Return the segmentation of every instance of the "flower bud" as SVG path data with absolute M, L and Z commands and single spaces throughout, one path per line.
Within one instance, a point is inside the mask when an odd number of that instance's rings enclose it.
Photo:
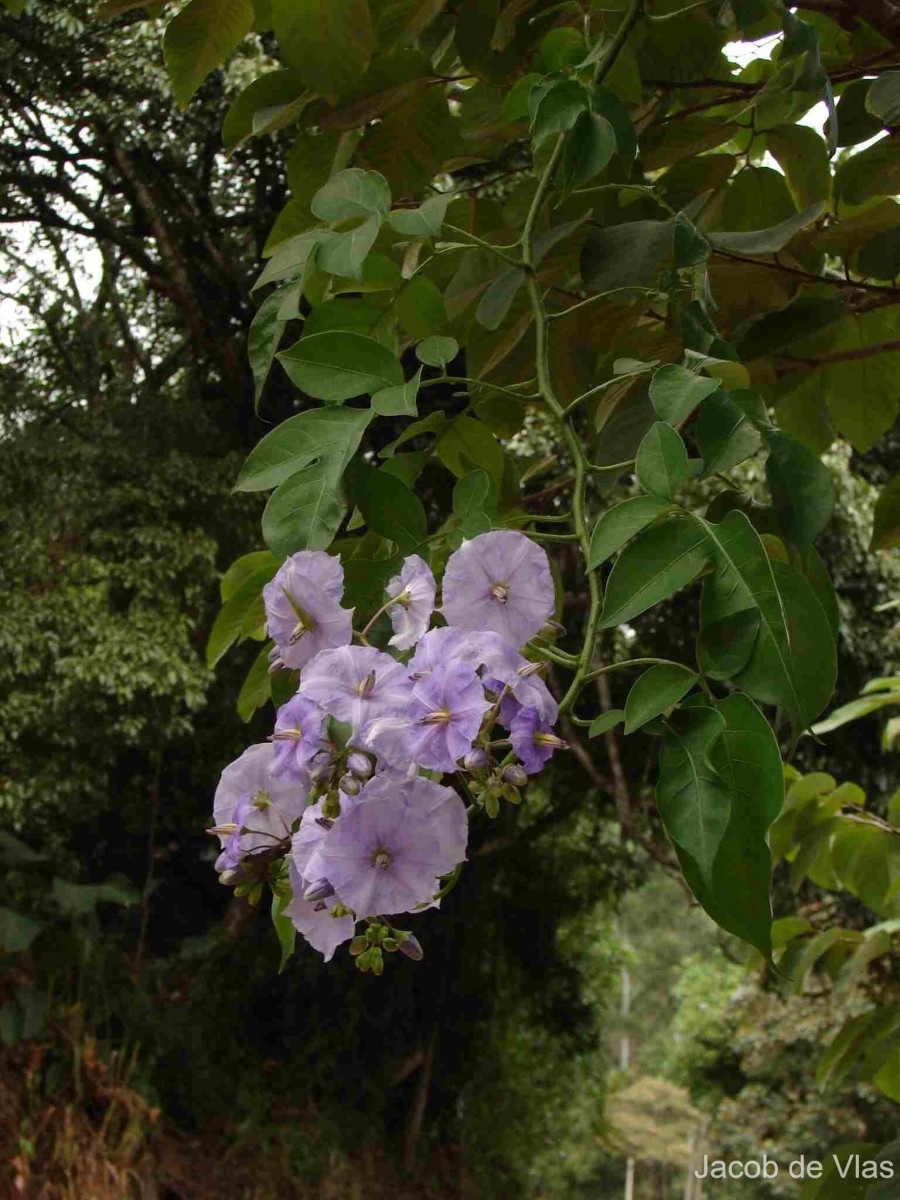
M 308 886 L 303 894 L 304 900 L 312 902 L 326 899 L 334 894 L 335 890 L 332 884 L 326 878 L 321 878 Z
M 226 869 L 220 873 L 218 877 L 219 883 L 225 886 L 234 886 L 240 881 L 242 874 L 240 869 Z
M 359 751 L 353 751 L 349 756 L 347 762 L 347 768 L 354 775 L 361 779 L 366 779 L 372 774 L 373 768 L 370 758 L 365 754 Z
M 313 766 L 310 772 L 310 779 L 315 784 L 320 784 L 326 782 L 330 776 L 331 772 L 331 767 L 329 763 L 320 762 Z
M 421 945 L 416 937 L 412 933 L 407 933 L 406 938 L 399 942 L 399 950 L 408 957 L 417 962 L 423 959 L 424 953 Z
M 502 778 L 504 782 L 517 787 L 521 787 L 527 784 L 528 779 L 527 775 L 522 766 L 518 764 L 512 764 L 503 769 Z
M 354 774 L 347 774 L 343 775 L 339 783 L 340 790 L 348 796 L 355 796 L 359 794 L 361 790 L 361 784 L 359 779 Z
M 464 767 L 467 771 L 471 771 L 482 768 L 488 764 L 488 756 L 485 750 L 478 748 L 473 748 L 464 758 L 463 763 Z
M 368 942 L 364 935 L 356 935 L 351 941 L 349 947 L 349 953 L 355 957 L 360 955 L 368 949 Z
M 324 801 L 322 811 L 322 815 L 326 818 L 335 819 L 340 817 L 341 811 L 339 795 L 336 789 L 328 792 Z

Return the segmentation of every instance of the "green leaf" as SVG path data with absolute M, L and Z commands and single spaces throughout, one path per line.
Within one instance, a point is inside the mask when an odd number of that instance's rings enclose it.
M 310 337 L 316 334 L 338 331 L 352 332 L 373 338 L 393 351 L 397 344 L 390 320 L 389 310 L 377 300 L 362 296 L 352 298 L 336 297 L 315 305 L 307 316 L 304 325 L 304 337 Z
M 871 545 L 872 550 L 888 550 L 900 545 L 900 475 L 894 477 L 882 490 L 875 505 L 874 522 Z
M 294 952 L 297 932 L 290 918 L 284 915 L 284 911 L 293 899 L 289 889 L 280 894 L 273 891 L 272 898 L 271 917 L 279 941 L 281 952 L 278 974 L 282 973 Z
M 625 705 L 625 733 L 630 734 L 654 718 L 665 713 L 682 699 L 697 683 L 699 676 L 688 668 L 675 664 L 656 664 L 643 673 L 631 687 Z
M 784 125 L 766 131 L 766 146 L 784 171 L 791 194 L 799 210 L 829 198 L 831 190 L 831 172 L 826 144 L 816 131 L 806 126 L 798 125 Z
M 223 603 L 231 599 L 246 580 L 256 574 L 270 568 L 274 574 L 279 564 L 277 559 L 267 550 L 251 552 L 238 558 L 227 570 L 220 581 L 220 596 Z
M 761 444 L 761 436 L 739 400 L 740 393 L 723 392 L 709 398 L 700 411 L 695 428 L 695 435 L 703 462 L 702 478 L 728 471 L 757 452 Z
M 47 861 L 49 854 L 36 852 L 24 842 L 7 831 L 0 829 L 0 862 L 8 866 L 25 866 Z
M 725 732 L 725 720 L 719 712 L 707 707 L 680 708 L 667 724 L 661 743 L 659 758 L 659 776 L 656 791 L 657 804 L 667 833 L 674 845 L 689 884 L 702 894 L 713 889 L 713 866 L 730 819 L 731 797 L 725 783 L 711 764 L 712 749 Z
M 678 213 L 675 219 L 674 238 L 673 244 L 675 265 L 677 269 L 695 266 L 706 262 L 710 253 L 710 245 L 706 237 L 698 231 L 690 220 L 682 213 Z
M 255 712 L 271 699 L 271 677 L 269 671 L 269 646 L 267 643 L 256 657 L 242 685 L 236 701 L 236 709 L 243 722 L 249 722 Z
M 348 168 L 332 176 L 313 196 L 310 207 L 313 214 L 320 219 L 331 223 L 360 218 L 378 217 L 379 221 L 388 218 L 391 202 L 390 188 L 386 179 L 378 171 L 367 171 L 357 168 Z
M 871 139 L 882 131 L 882 122 L 868 111 L 866 103 L 871 80 L 861 79 L 852 82 L 845 88 L 836 106 L 837 118 L 837 144 L 841 147 L 853 146 Z
M 631 620 L 692 581 L 710 561 L 710 544 L 705 531 L 691 516 L 676 516 L 657 523 L 637 536 L 622 552 L 613 567 L 608 580 L 599 628 L 608 628 Z
M 613 128 L 619 153 L 625 158 L 630 160 L 635 157 L 637 150 L 637 140 L 633 124 L 628 110 L 614 90 L 601 85 L 593 89 L 591 100 L 593 110 L 606 118 Z
M 252 292 L 267 284 L 290 278 L 298 278 L 304 283 L 314 267 L 315 254 L 322 239 L 327 235 L 327 231 L 320 229 L 312 229 L 303 232 L 279 245 L 269 262 L 252 286 Z
M 744 360 L 755 358 L 789 346 L 793 343 L 830 325 L 842 318 L 846 311 L 843 301 L 838 297 L 801 296 L 785 307 L 765 313 L 750 324 L 738 343 L 740 354 Z
M 504 457 L 502 448 L 488 428 L 480 421 L 463 415 L 456 418 L 447 425 L 435 444 L 435 454 L 454 475 L 461 479 L 474 467 L 481 467 L 492 477 L 499 487 L 502 482 L 504 471 Z
M 582 250 L 580 268 L 582 277 L 588 289 L 601 293 L 628 286 L 642 287 L 654 284 L 662 272 L 673 265 L 673 244 L 675 219 L 664 221 L 640 221 L 591 230 Z
M 609 558 L 634 536 L 670 508 L 666 501 L 654 496 L 636 496 L 622 501 L 601 515 L 595 526 L 591 537 L 588 570 L 593 570 Z
M 248 334 L 248 353 L 255 385 L 255 400 L 258 405 L 269 371 L 287 322 L 279 315 L 285 298 L 282 290 L 276 290 L 266 297 L 253 317 Z
M 876 116 L 888 127 L 900 125 L 900 71 L 887 71 L 876 78 L 869 87 L 865 103 L 867 110 Z
M 134 887 L 113 882 L 97 885 L 82 885 L 74 884 L 56 877 L 53 881 L 52 891 L 53 897 L 63 910 L 73 916 L 85 916 L 95 911 L 97 904 L 103 902 L 129 907 L 140 902 L 142 894 Z
M 538 147 L 549 138 L 567 131 L 573 127 L 581 114 L 589 108 L 589 102 L 587 92 L 581 84 L 571 79 L 563 79 L 543 89 L 537 89 L 532 93 L 532 97 L 537 96 L 537 102 L 532 119 L 532 139 L 534 147 Z
M 424 275 L 416 275 L 403 287 L 398 296 L 395 305 L 398 319 L 406 331 L 416 340 L 427 338 L 440 332 L 447 324 L 447 315 L 443 295 L 434 283 Z
M 395 476 L 382 469 L 377 469 L 356 458 L 348 468 L 346 475 L 347 483 L 354 501 L 358 507 L 368 528 L 395 543 L 403 554 L 421 553 L 427 534 L 427 523 L 424 508 L 419 498 Z
M 616 132 L 606 116 L 584 110 L 578 117 L 565 145 L 560 170 L 560 186 L 565 192 L 580 187 L 600 173 L 609 163 L 617 149 Z
M 701 604 L 702 626 L 754 608 L 759 610 L 760 628 L 747 664 L 733 679 L 734 683 L 760 702 L 779 705 L 792 715 L 798 728 L 805 728 L 826 706 L 833 690 L 836 673 L 836 656 L 834 640 L 826 615 L 807 581 L 787 564 L 771 561 L 755 529 L 744 513 L 732 509 L 718 525 L 690 517 L 708 531 L 710 548 L 718 566 L 713 576 L 705 582 Z
M 858 271 L 861 275 L 878 280 L 892 280 L 900 274 L 900 229 L 895 228 L 877 234 L 860 249 L 857 260 Z
M 818 219 L 825 207 L 824 202 L 817 202 L 774 226 L 766 229 L 736 232 L 709 232 L 707 237 L 715 249 L 752 256 L 774 253 L 784 248 L 799 231 Z
M 136 0 L 132 3 L 126 0 L 127 8 L 121 9 L 114 0 L 110 3 L 102 6 L 98 13 L 101 17 L 116 16 L 122 11 L 128 11 L 131 7 L 141 7 L 146 0 Z M 27 0 L 2 0 L 3 5 L 13 17 L 20 17 L 25 10 Z
M 654 373 L 649 388 L 650 399 L 661 420 L 673 426 L 681 425 L 698 405 L 721 386 L 721 380 L 698 375 L 685 367 L 673 364 L 665 364 Z
M 383 603 L 386 584 L 401 568 L 402 559 L 393 543 L 370 530 L 364 536 L 341 541 L 340 552 L 345 573 L 344 606 L 355 609 L 355 619 L 363 625 L 373 616 Z M 333 549 L 339 548 L 337 542 Z
M 327 464 L 335 481 L 339 479 L 359 445 L 363 434 L 373 415 L 366 409 L 315 409 L 294 415 L 270 432 L 253 450 L 241 469 L 234 490 L 248 492 L 272 489 L 313 462 Z
M 737 692 L 716 704 L 716 711 L 726 720 L 724 733 L 711 750 L 710 761 L 730 792 L 731 802 L 728 824 L 715 858 L 707 910 L 719 925 L 757 948 L 767 958 L 771 958 L 771 898 L 772 861 L 767 839 L 768 829 L 781 812 L 784 800 L 784 774 L 777 740 L 767 721 L 749 698 Z
M 802 443 L 781 433 L 769 433 L 766 437 L 769 454 L 766 465 L 766 473 L 780 531 L 786 539 L 805 550 L 823 532 L 832 516 L 835 500 L 834 484 L 830 472 L 814 452 Z
M 373 214 L 354 228 L 345 232 L 325 234 L 318 247 L 316 259 L 316 264 L 321 271 L 347 279 L 360 280 L 366 258 L 376 241 L 380 230 L 381 220 L 379 216 Z
M 541 80 L 541 75 L 537 73 L 531 73 L 518 80 L 508 92 L 503 102 L 502 113 L 504 120 L 512 122 L 527 118 L 529 114 L 529 99 L 531 91 Z
M 490 530 L 493 524 L 491 514 L 496 513 L 497 501 L 497 488 L 490 475 L 481 468 L 477 468 L 462 477 L 454 486 L 452 500 L 453 511 L 459 522 L 460 529 L 464 537 L 471 538 Z
M 386 416 L 417 416 L 417 398 L 422 372 L 421 366 L 416 374 L 402 385 L 382 390 L 372 395 L 371 404 L 373 412 Z
M 641 441 L 636 454 L 636 474 L 641 485 L 649 493 L 672 500 L 688 478 L 689 472 L 687 451 L 681 438 L 672 426 L 664 422 L 656 422 Z
M 895 196 L 900 190 L 900 154 L 893 138 L 884 138 L 872 145 L 851 155 L 843 160 L 837 169 L 834 181 L 834 192 L 836 200 L 852 205 L 859 205 L 871 198 L 882 196 Z
M 721 619 L 703 620 L 698 638 L 697 649 L 698 661 L 702 670 L 709 678 L 722 681 L 730 679 L 736 675 L 746 666 L 754 647 L 759 630 L 760 618 L 759 610 L 754 607 L 729 614 Z
M 431 336 L 426 338 L 417 345 L 415 350 L 416 356 L 423 364 L 445 369 L 448 364 L 454 359 L 459 352 L 459 345 L 453 337 Z
M 375 35 L 368 0 L 273 0 L 273 25 L 280 51 L 288 66 L 295 68 L 308 86 L 332 103 L 342 94 L 352 89 L 368 66 L 375 47 Z
M 250 31 L 255 16 L 250 0 L 191 0 L 167 24 L 163 41 L 163 53 L 172 83 L 173 94 L 178 105 L 184 110 L 207 75 L 226 60 Z
M 265 541 L 274 554 L 285 557 L 300 550 L 326 550 L 336 534 L 348 509 L 343 488 L 331 464 L 324 461 L 313 466 L 309 466 L 285 480 L 270 497 L 262 516 L 262 530 Z
M 5 953 L 17 953 L 27 949 L 40 931 L 42 927 L 39 923 L 17 912 L 5 907 L 0 907 L 0 948 Z
M 298 73 L 287 69 L 267 71 L 251 82 L 238 96 L 228 110 L 222 124 L 222 140 L 225 150 L 232 150 L 263 130 L 259 126 L 267 124 L 262 116 L 275 110 L 283 114 L 286 107 L 295 106 L 297 117 L 311 97 Z
M 308 395 L 338 405 L 347 399 L 404 384 L 404 375 L 399 361 L 385 346 L 371 338 L 350 332 L 334 331 L 305 337 L 277 356 L 294 384 Z
M 439 237 L 451 197 L 447 195 L 435 195 L 424 202 L 418 209 L 399 209 L 390 214 L 390 225 L 397 232 L 403 235 L 415 237 Z
M 525 272 L 518 268 L 509 268 L 500 273 L 483 294 L 476 310 L 476 320 L 483 326 L 492 331 L 498 329 L 506 317 L 525 278 Z
M 588 733 L 589 739 L 606 733 L 624 721 L 625 717 L 624 711 L 620 709 L 611 709 L 597 716 L 592 722 L 589 728 Z
M 265 616 L 262 595 L 263 588 L 273 577 L 279 565 L 278 561 L 270 554 L 268 560 L 263 566 L 246 575 L 224 604 L 211 629 L 206 649 L 207 666 L 214 667 L 235 642 L 251 635 L 264 624 Z

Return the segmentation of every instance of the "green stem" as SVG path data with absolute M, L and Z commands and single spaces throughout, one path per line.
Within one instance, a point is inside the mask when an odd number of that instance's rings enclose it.
M 571 669 L 577 667 L 579 660 L 578 656 L 572 655 L 566 652 L 557 650 L 551 647 L 541 644 L 537 644 L 535 648 L 537 653 L 558 664 L 567 667 Z
M 642 371 L 640 372 L 633 372 L 616 376 L 590 389 L 570 402 L 563 411 L 567 414 L 574 410 L 578 405 L 609 387 L 626 379 L 632 379 L 647 372 Z
M 550 515 L 530 514 L 531 513 L 509 517 L 506 520 L 505 524 L 536 522 L 555 524 L 569 524 L 573 518 L 571 513 L 556 515 Z
M 470 387 L 484 388 L 507 395 L 521 402 L 525 402 L 538 398 L 537 394 L 528 393 L 524 394 L 517 391 L 510 387 L 493 384 L 485 381 L 464 377 L 454 377 L 443 375 L 438 377 L 422 381 L 419 385 L 420 390 L 427 387 L 444 384 L 464 385 Z
M 595 77 L 595 85 L 601 84 L 612 68 L 618 56 L 625 44 L 632 29 L 644 13 L 644 0 L 631 0 L 631 4 L 612 41 L 609 48 L 599 63 Z
M 361 632 L 354 631 L 356 637 L 365 645 L 369 645 L 367 635 L 379 617 L 397 602 L 397 597 L 390 597 L 375 613 L 367 623 Z
M 625 660 L 598 668 L 588 672 L 584 679 L 585 684 L 603 675 L 625 668 L 644 665 L 670 665 L 683 668 L 683 664 L 668 659 L 652 657 L 643 657 L 630 660 Z
M 576 540 L 580 546 L 586 567 L 589 560 L 590 539 L 585 516 L 585 499 L 587 464 L 581 442 L 567 418 L 553 387 L 549 363 L 548 319 L 543 297 L 534 270 L 534 234 L 538 218 L 551 187 L 553 178 L 562 155 L 566 135 L 561 135 L 557 140 L 540 180 L 525 222 L 522 238 L 523 259 L 526 269 L 526 285 L 534 316 L 538 389 L 547 408 L 559 427 L 573 461 L 574 471 L 572 506 L 572 522 Z M 601 601 L 598 573 L 590 571 L 587 575 L 590 594 L 590 604 L 582 649 L 577 661 L 574 678 L 560 705 L 560 711 L 563 715 L 572 707 L 582 686 L 592 658 Z
M 563 310 L 548 314 L 550 321 L 557 321 L 595 302 L 624 292 L 648 294 L 658 298 L 661 294 L 657 289 L 644 287 L 636 285 L 626 285 L 603 292 L 594 294 Z
M 556 533 L 531 530 L 528 535 L 534 539 L 542 541 L 560 543 L 571 543 L 579 541 L 577 533 Z
M 443 229 L 477 247 L 485 250 L 512 266 L 521 269 L 523 263 L 505 252 L 505 248 L 499 247 L 461 229 L 445 222 Z
M 635 463 L 634 459 L 612 464 L 604 465 L 588 464 L 588 470 L 595 473 L 602 474 L 613 472 L 621 472 L 634 467 Z

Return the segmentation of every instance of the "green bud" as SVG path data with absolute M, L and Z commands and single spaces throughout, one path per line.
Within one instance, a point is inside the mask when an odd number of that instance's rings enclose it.
M 384 962 L 382 953 L 380 947 L 373 947 L 369 953 L 372 956 L 370 966 L 371 972 L 377 976 L 382 976 L 384 968 Z
M 382 950 L 389 952 L 396 952 L 399 948 L 399 944 L 396 938 L 390 936 L 386 936 L 381 943 Z
M 341 816 L 341 811 L 339 794 L 336 788 L 327 793 L 323 806 L 322 815 L 328 819 L 335 819 Z
M 492 791 L 486 791 L 484 798 L 484 805 L 486 813 L 489 818 L 494 819 L 499 815 L 500 806 L 499 797 Z
M 356 935 L 351 941 L 349 947 L 349 953 L 355 957 L 364 953 L 368 947 L 368 941 L 364 935 Z

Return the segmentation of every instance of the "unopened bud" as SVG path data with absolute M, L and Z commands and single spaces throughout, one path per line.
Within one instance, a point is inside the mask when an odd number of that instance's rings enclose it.
M 321 784 L 328 780 L 331 773 L 331 769 L 330 765 L 321 763 L 312 767 L 310 774 L 311 781 L 315 784 Z
M 334 894 L 335 890 L 332 884 L 326 878 L 321 878 L 307 887 L 303 894 L 304 900 L 312 902 L 326 899 Z
M 369 943 L 364 935 L 356 935 L 351 941 L 349 947 L 349 953 L 355 957 L 363 953 L 368 949 Z
M 236 886 L 242 877 L 242 873 L 240 869 L 235 869 L 227 869 L 220 873 L 218 877 L 219 883 L 225 886 Z
M 398 949 L 400 944 L 395 938 L 388 936 L 383 939 L 381 943 L 382 949 L 388 952 L 396 952 Z
M 361 784 L 359 779 L 354 775 L 349 773 L 342 776 L 339 785 L 341 791 L 349 796 L 355 796 L 359 794 L 361 790 Z
M 354 751 L 349 756 L 347 762 L 347 767 L 350 772 L 361 779 L 366 779 L 372 774 L 373 768 L 370 758 L 365 754 L 359 751 Z
M 557 637 L 565 634 L 566 630 L 564 625 L 554 619 L 550 619 L 545 624 L 541 630 L 540 635 L 551 637 Z
M 339 795 L 336 789 L 328 792 L 324 801 L 323 806 L 322 813 L 324 817 L 334 819 L 340 817 L 341 811 Z
M 504 782 L 517 787 L 521 787 L 527 784 L 528 778 L 526 773 L 522 766 L 518 764 L 511 764 L 504 768 L 502 774 L 502 778 Z
M 488 756 L 484 749 L 478 748 L 474 748 L 463 758 L 463 765 L 467 771 L 472 771 L 484 767 L 488 762 Z
M 417 962 L 423 959 L 424 953 L 421 945 L 416 937 L 412 933 L 407 933 L 406 937 L 401 941 L 399 941 L 399 950 L 408 957 Z

